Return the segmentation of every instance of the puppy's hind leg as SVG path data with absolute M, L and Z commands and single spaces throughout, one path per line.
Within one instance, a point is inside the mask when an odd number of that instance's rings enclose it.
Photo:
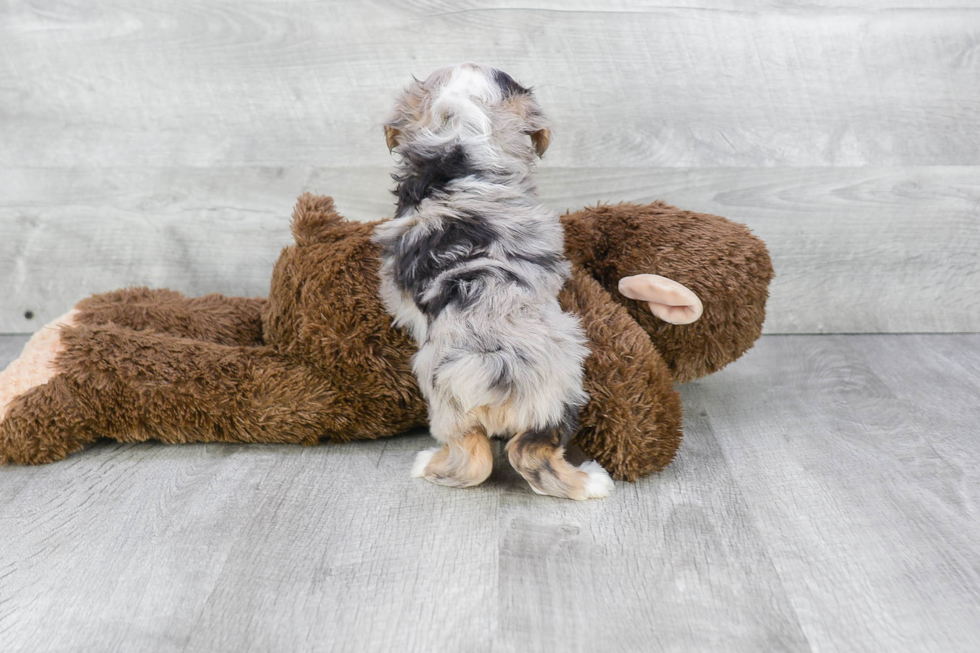
M 483 483 L 489 476 L 492 470 L 493 458 L 490 442 L 482 427 L 476 426 L 459 436 L 448 438 L 445 444 L 441 447 L 420 452 L 417 456 L 412 471 L 412 476 L 423 478 L 433 483 L 453 487 L 472 487 Z
M 560 427 L 540 430 L 530 430 L 516 436 L 509 441 L 506 448 L 510 462 L 538 494 L 578 500 L 608 497 L 613 488 L 613 483 L 607 472 L 596 461 L 587 461 L 577 468 L 564 459 L 563 440 Z

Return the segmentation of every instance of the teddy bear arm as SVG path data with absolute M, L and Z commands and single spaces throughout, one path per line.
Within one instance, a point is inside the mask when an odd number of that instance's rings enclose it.
M 580 415 L 580 426 L 573 440 L 586 454 L 594 458 L 617 479 L 632 481 L 663 468 L 673 459 L 681 440 L 682 412 L 679 394 L 674 388 L 670 371 L 646 334 L 622 306 L 583 269 L 576 267 L 560 296 L 563 308 L 579 315 L 589 342 L 590 354 L 586 360 L 584 385 L 591 399 Z

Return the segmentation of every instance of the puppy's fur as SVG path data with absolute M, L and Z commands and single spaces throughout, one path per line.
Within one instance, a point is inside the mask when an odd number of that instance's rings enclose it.
M 579 319 L 562 311 L 556 298 L 571 269 L 563 254 L 563 231 L 557 214 L 539 204 L 532 179 L 533 159 L 546 151 L 551 134 L 533 94 L 502 71 L 475 63 L 444 68 L 405 90 L 384 130 L 389 146 L 398 156 L 396 217 L 376 228 L 374 238 L 382 247 L 381 296 L 395 323 L 408 329 L 419 346 L 412 366 L 429 406 L 430 431 L 443 447 L 420 453 L 412 474 L 440 484 L 462 487 L 480 484 L 491 474 L 492 456 L 487 437 L 508 437 L 508 459 L 538 493 L 581 499 L 607 496 L 613 486 L 604 470 L 593 461 L 575 469 L 562 455 L 587 396 L 582 388 L 583 363 L 588 353 Z

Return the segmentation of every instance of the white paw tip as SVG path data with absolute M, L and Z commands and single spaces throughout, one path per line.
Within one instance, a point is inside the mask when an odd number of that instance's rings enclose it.
M 431 449 L 423 450 L 416 455 L 414 463 L 411 470 L 411 476 L 414 478 L 420 478 L 424 477 L 426 468 L 432 457 L 441 449 L 437 448 L 433 448 Z
M 614 484 L 608 473 L 600 464 L 593 460 L 590 460 L 580 464 L 579 469 L 588 475 L 589 479 L 586 485 L 586 493 L 588 498 L 604 498 L 609 496 L 613 490 Z

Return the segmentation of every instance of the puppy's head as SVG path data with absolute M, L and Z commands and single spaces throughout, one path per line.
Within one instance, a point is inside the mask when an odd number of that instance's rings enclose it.
M 525 88 L 504 72 L 489 66 L 472 63 L 465 63 L 437 70 L 423 81 L 415 80 L 401 95 L 384 128 L 389 151 L 410 144 L 435 147 L 456 141 L 505 153 L 515 157 L 532 159 L 534 155 L 543 156 L 550 140 L 550 131 L 544 114 L 529 88 Z

